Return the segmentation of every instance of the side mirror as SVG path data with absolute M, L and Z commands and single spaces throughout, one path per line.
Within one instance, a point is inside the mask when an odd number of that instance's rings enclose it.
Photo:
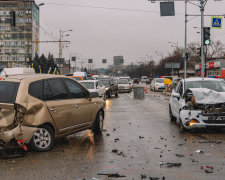
M 97 92 L 90 92 L 90 98 L 95 98 L 99 97 L 99 93 Z
M 179 101 L 180 97 L 180 94 L 178 93 L 174 93 L 176 92 L 172 93 L 172 96 L 178 99 Z

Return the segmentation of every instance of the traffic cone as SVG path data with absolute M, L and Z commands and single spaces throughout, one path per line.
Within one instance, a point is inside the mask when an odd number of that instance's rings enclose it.
M 145 95 L 146 94 L 148 94 L 148 92 L 147 88 L 144 88 Z

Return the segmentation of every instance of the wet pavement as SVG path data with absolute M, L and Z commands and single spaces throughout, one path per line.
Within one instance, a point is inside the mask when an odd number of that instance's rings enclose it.
M 189 179 L 203 180 L 207 179 L 212 180 L 217 180 L 224 179 L 225 173 L 225 130 L 221 133 L 201 131 L 202 132 L 180 132 L 176 124 L 170 122 L 168 114 L 168 99 L 170 98 L 159 93 L 148 92 L 144 100 L 133 99 L 133 93 L 123 93 L 119 94 L 119 98 L 112 98 L 107 100 L 105 123 L 103 135 L 94 137 L 91 131 L 86 131 L 61 139 L 57 140 L 56 144 L 50 152 L 41 153 L 35 152 L 28 152 L 24 157 L 8 159 L 0 159 L 0 167 L 1 179 L 30 179 L 34 180 L 39 179 L 47 179 L 68 180 L 72 179 L 79 180 L 94 180 L 121 179 L 134 180 L 159 178 L 172 180 L 176 179 L 183 180 Z

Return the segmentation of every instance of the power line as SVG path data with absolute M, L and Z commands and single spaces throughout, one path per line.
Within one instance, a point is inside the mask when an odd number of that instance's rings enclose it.
M 70 6 L 85 8 L 99 9 L 112 10 L 127 11 L 139 12 L 154 13 L 158 13 L 158 14 L 161 12 L 155 11 L 143 10 L 139 9 L 135 9 L 121 8 L 114 8 L 108 7 L 98 6 L 82 5 L 73 4 L 61 3 L 44 3 L 47 4 L 51 5 L 64 6 L 68 6 L 72 7 Z

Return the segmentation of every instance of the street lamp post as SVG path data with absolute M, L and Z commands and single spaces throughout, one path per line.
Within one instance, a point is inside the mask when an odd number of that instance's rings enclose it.
M 63 35 L 65 32 L 74 31 L 72 30 L 61 31 L 61 30 L 60 28 L 60 33 L 59 46 L 59 58 L 62 58 L 62 38 L 66 36 L 69 36 L 70 34 Z

